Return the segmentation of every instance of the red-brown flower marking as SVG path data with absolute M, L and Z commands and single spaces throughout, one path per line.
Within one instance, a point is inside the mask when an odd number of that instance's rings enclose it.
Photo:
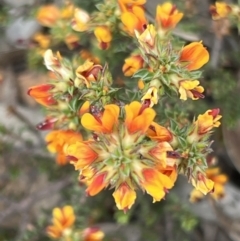
M 47 118 L 36 126 L 36 128 L 39 130 L 43 130 L 41 131 L 47 130 L 51 130 L 53 129 L 55 124 L 58 120 L 57 118 L 51 117 L 45 117 Z

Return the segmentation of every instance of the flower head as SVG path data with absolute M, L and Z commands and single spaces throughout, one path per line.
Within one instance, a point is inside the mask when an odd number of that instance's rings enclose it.
M 167 2 L 165 3 L 157 6 L 156 19 L 157 24 L 159 27 L 160 28 L 164 30 L 167 29 L 173 29 L 182 18 L 183 17 L 183 13 L 178 11 L 178 10 L 176 7 L 176 6 L 169 2 Z
M 79 40 L 80 40 L 78 36 L 79 35 L 73 34 L 68 34 L 65 38 L 64 42 L 66 43 L 67 47 L 71 50 L 79 46 Z
M 215 20 L 221 19 L 226 17 L 230 14 L 232 10 L 231 5 L 230 7 L 227 3 L 223 2 L 216 2 L 215 5 L 211 5 L 210 7 L 210 11 L 212 15 L 212 18 Z
M 88 188 L 86 190 L 86 194 L 90 196 L 93 196 L 97 194 L 109 185 L 109 181 L 107 181 L 107 173 L 104 172 L 97 175 L 92 176 L 88 181 Z
M 53 153 L 57 153 L 57 158 L 56 160 L 59 165 L 64 165 L 68 163 L 68 160 L 66 156 L 67 156 L 65 151 L 66 151 L 67 146 L 76 142 L 82 140 L 82 138 L 81 134 L 70 130 L 55 130 L 53 131 L 52 131 L 47 135 L 45 139 L 47 143 L 47 147 L 49 151 Z
M 224 197 L 225 193 L 224 186 L 228 179 L 226 175 L 220 173 L 220 169 L 217 167 L 212 167 L 214 168 L 209 168 L 206 170 L 206 174 L 207 178 L 208 178 L 214 182 L 214 188 L 212 192 L 209 194 L 216 200 L 217 200 L 223 197 Z M 197 190 L 198 189 L 194 189 L 191 193 L 190 196 L 190 200 L 191 202 L 195 202 L 203 198 L 203 194 L 202 192 Z
M 135 33 L 140 45 L 148 52 L 149 52 L 148 48 L 152 49 L 154 47 L 155 41 L 155 40 L 157 33 L 155 29 L 154 25 L 150 24 L 151 25 L 147 25 L 146 29 L 140 34 L 136 31 Z
M 39 32 L 37 33 L 33 36 L 33 40 L 38 43 L 39 46 L 44 49 L 48 48 L 50 44 L 51 40 L 50 35 L 47 35 Z
M 82 117 L 81 122 L 82 124 L 86 129 L 98 132 L 107 133 L 111 133 L 113 130 L 114 125 L 118 122 L 119 111 L 120 111 L 119 107 L 117 105 L 111 104 L 109 105 L 105 105 L 104 110 L 103 112 L 99 111 L 96 111 L 98 112 L 93 114 L 89 113 L 85 113 Z
M 146 19 L 144 10 L 142 6 L 141 5 L 143 4 L 135 4 L 131 1 L 133 4 L 129 4 L 123 3 L 127 1 L 123 1 L 119 0 L 120 9 L 122 10 L 121 19 L 122 22 L 126 30 L 129 34 L 133 35 L 135 30 L 136 30 L 141 33 L 143 32 L 147 24 L 147 19 Z M 141 1 L 137 1 L 135 2 L 139 2 Z
M 136 198 L 136 192 L 126 183 L 122 183 L 115 191 L 113 194 L 113 196 L 115 200 L 117 206 L 119 210 L 124 210 L 126 211 L 131 208 L 131 207 L 134 203 Z
M 159 201 L 163 198 L 164 198 L 167 191 L 167 190 L 172 188 L 174 184 L 174 182 L 166 175 L 160 172 L 155 169 L 147 168 L 146 168 L 142 170 L 143 179 L 141 183 L 141 186 L 145 189 L 147 193 L 153 197 L 153 202 Z
M 58 51 L 55 55 L 52 51 L 53 50 L 49 49 L 45 51 L 44 56 L 44 64 L 45 64 L 47 69 L 53 72 L 58 76 L 61 77 L 62 80 L 66 82 L 69 82 L 70 79 L 73 79 L 73 73 L 71 65 L 68 64 L 65 58 L 64 60 Z
M 206 175 L 200 172 L 199 171 L 196 177 L 197 178 L 192 178 L 191 180 L 192 184 L 196 189 L 197 190 L 201 192 L 205 195 L 210 192 L 213 191 L 214 187 L 214 182 L 210 179 L 206 177 Z
M 75 219 L 75 215 L 72 206 L 65 206 L 62 208 L 54 208 L 52 213 L 53 217 L 52 219 L 53 225 L 48 226 L 47 229 L 47 234 L 52 238 L 60 238 L 65 230 L 69 228 L 74 225 Z
M 141 101 L 148 100 L 150 101 L 150 106 L 148 107 L 153 107 L 154 105 L 158 103 L 158 98 L 159 100 L 158 93 L 158 89 L 154 86 L 152 86 L 152 88 L 151 86 L 142 98 Z
M 160 125 L 155 122 L 152 122 L 148 129 L 147 134 L 151 139 L 161 142 L 163 141 L 167 141 L 167 142 L 171 140 L 172 139 L 172 135 L 170 131 L 167 128 Z
M 67 20 L 73 17 L 74 11 L 74 7 L 73 3 L 69 2 L 66 2 L 65 6 L 61 9 L 61 19 L 63 19 Z
M 131 56 L 126 59 L 125 60 L 125 64 L 123 66 L 122 70 L 125 76 L 131 76 L 135 73 L 144 66 L 143 65 L 144 62 L 141 56 L 139 55 L 133 55 Z
M 112 40 L 112 35 L 110 29 L 106 26 L 98 26 L 100 27 L 96 27 L 94 31 L 94 35 L 96 36 L 98 43 L 99 41 L 99 46 L 100 48 L 106 50 L 104 49 L 108 49 Z
M 102 239 L 103 239 L 105 235 L 104 234 L 99 228 L 94 227 L 91 227 L 84 229 L 82 234 L 83 238 L 83 241 L 102 241 Z
M 126 7 L 130 7 L 135 5 L 138 6 L 144 5 L 146 2 L 146 0 L 118 0 L 119 4 L 123 7 L 121 8 Z
M 219 114 L 220 110 L 218 109 L 214 109 L 206 111 L 203 115 L 199 115 L 195 124 L 196 124 L 197 131 L 199 135 L 202 135 L 212 130 L 212 128 L 217 127 L 219 127 L 221 123 L 220 123 L 219 119 L 220 120 L 222 116 L 220 115 Z
M 207 50 L 203 46 L 201 42 L 192 42 L 184 47 L 181 51 L 180 53 L 180 57 L 179 59 L 180 63 L 184 63 L 186 67 L 189 71 L 196 70 L 200 68 L 209 61 L 209 54 Z
M 135 101 L 130 104 L 125 106 L 126 117 L 125 122 L 127 128 L 130 133 L 134 133 L 140 131 L 144 132 L 143 133 L 147 131 L 150 125 L 155 117 L 156 114 L 154 110 L 150 108 L 148 108 L 142 109 L 142 105 L 138 102 Z
M 29 87 L 28 94 L 29 95 L 35 99 L 36 101 L 42 105 L 47 106 L 51 106 L 57 104 L 57 102 L 54 98 L 53 94 L 51 91 L 54 89 L 54 85 L 50 84 L 41 84 L 43 85 L 34 86 L 30 88 Z
M 76 142 L 72 142 L 71 145 L 70 145 L 65 148 L 65 153 L 70 161 L 70 163 L 74 165 L 76 170 L 79 170 L 89 166 L 91 164 L 95 161 L 97 160 L 98 156 L 97 152 L 92 149 L 91 146 L 92 142 L 90 141 L 82 141 L 76 140 Z
M 76 8 L 74 12 L 74 18 L 73 18 L 71 23 L 72 27 L 75 31 L 82 32 L 86 31 L 86 29 L 87 31 L 89 26 L 88 26 L 90 19 L 90 17 L 87 12 L 79 8 Z
M 199 81 L 197 80 L 184 80 L 179 82 L 179 87 L 180 99 L 185 100 L 188 98 L 186 97 L 192 98 L 190 99 L 196 100 L 200 98 L 204 98 L 204 95 L 202 94 L 204 90 L 205 89 L 201 86 L 199 86 Z
M 101 75 L 102 67 L 102 66 L 98 64 L 94 64 L 92 61 L 88 60 L 87 60 L 83 63 L 85 64 L 80 65 L 76 70 L 76 75 L 78 80 L 83 81 L 87 88 L 88 88 L 91 86 L 91 82 L 97 81 L 100 73 Z
M 50 5 L 45 5 L 41 7 L 38 11 L 37 16 L 37 21 L 42 25 L 48 27 L 52 27 L 60 17 L 61 15 L 61 13 L 59 9 L 56 5 L 52 4 L 48 4 Z

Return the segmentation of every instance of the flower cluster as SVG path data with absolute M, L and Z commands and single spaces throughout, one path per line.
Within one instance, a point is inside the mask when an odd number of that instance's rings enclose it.
M 148 135 L 154 127 L 153 120 L 156 114 L 154 110 L 138 102 L 133 102 L 124 107 L 124 120 L 119 117 L 120 110 L 119 106 L 112 104 L 104 106 L 104 110 L 93 113 L 85 113 L 82 117 L 81 122 L 84 127 L 94 132 L 94 139 L 86 141 L 80 141 L 68 146 L 66 152 L 75 168 L 80 171 L 80 179 L 88 185 L 86 193 L 91 196 L 95 195 L 108 186 L 115 189 L 113 196 L 119 209 L 128 210 L 133 204 L 136 198 L 136 189 L 139 188 L 145 191 L 153 197 L 153 201 L 159 201 L 164 197 L 168 190 L 172 188 L 177 177 L 176 160 L 168 156 L 168 152 L 172 152 L 173 150 L 169 142 L 171 139 L 171 134 L 166 128 L 159 126 L 161 130 L 157 139 L 153 140 L 149 139 Z
M 150 24 L 145 14 L 144 5 L 146 0 L 105 0 L 104 4 L 97 4 L 98 11 L 90 14 L 79 8 L 71 8 L 71 14 L 70 20 L 72 29 L 85 35 L 93 32 L 101 50 L 110 51 L 113 40 L 117 36 L 121 35 L 131 39 L 132 46 L 137 46 L 129 57 L 125 59 L 122 69 L 125 76 L 132 77 L 139 79 L 138 86 L 133 90 L 129 88 L 119 89 L 114 87 L 114 81 L 107 64 L 101 65 L 99 59 L 85 51 L 81 51 L 81 58 L 76 58 L 71 61 L 61 56 L 58 51 L 55 55 L 49 48 L 44 54 L 44 62 L 53 77 L 46 84 L 30 88 L 28 94 L 48 109 L 46 120 L 37 126 L 42 130 L 52 130 L 45 138 L 50 152 L 57 153 L 57 163 L 62 164 L 71 163 L 79 173 L 79 180 L 87 186 L 86 195 L 93 196 L 107 188 L 114 189 L 113 194 L 118 209 L 126 211 L 132 207 L 137 197 L 138 190 L 148 193 L 153 198 L 153 202 L 162 200 L 173 186 L 179 174 L 184 174 L 196 189 L 204 194 L 211 192 L 214 188 L 214 179 L 208 175 L 208 167 L 207 156 L 212 151 L 210 137 L 212 130 L 220 125 L 219 109 L 208 110 L 193 120 L 179 120 L 177 116 L 173 117 L 158 115 L 159 103 L 163 103 L 164 109 L 163 97 L 176 100 L 176 106 L 183 100 L 204 98 L 204 89 L 200 84 L 201 73 L 199 69 L 209 61 L 209 54 L 202 42 L 193 42 L 181 47 L 176 42 L 171 32 L 182 18 L 184 14 L 169 2 L 157 6 L 155 24 Z M 53 26 L 51 19 L 42 17 L 41 21 L 47 26 Z M 61 22 L 61 16 L 53 19 Z
M 58 239 L 61 238 L 61 240 L 68 241 L 73 240 L 94 241 L 101 241 L 104 237 L 104 233 L 99 229 L 95 227 L 89 227 L 82 230 L 77 230 L 73 227 L 76 219 L 76 217 L 72 206 L 65 206 L 61 208 L 57 207 L 53 209 L 52 216 L 53 216 L 52 221 L 52 225 L 49 225 L 46 230 L 48 236 L 54 239 Z

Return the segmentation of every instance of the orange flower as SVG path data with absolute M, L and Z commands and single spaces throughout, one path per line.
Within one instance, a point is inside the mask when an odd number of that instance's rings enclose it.
M 206 176 L 214 182 L 214 189 L 211 195 L 215 200 L 221 199 L 220 198 L 224 197 L 225 193 L 224 188 L 224 183 L 225 185 L 228 180 L 228 177 L 226 175 L 222 174 L 220 174 L 220 169 L 217 167 L 213 168 L 208 168 L 206 171 Z
M 220 123 L 219 119 L 220 120 L 222 116 L 220 115 L 218 115 L 220 111 L 219 109 L 214 109 L 206 111 L 203 115 L 199 115 L 197 121 L 195 122 L 198 134 L 201 135 L 205 134 L 212 130 L 212 128 L 217 127 L 219 127 L 221 123 Z
M 65 153 L 68 157 L 70 159 L 70 163 L 74 165 L 75 166 L 75 170 L 83 169 L 83 168 L 88 166 L 92 163 L 97 160 L 98 156 L 98 155 L 91 147 L 91 141 L 77 141 L 75 142 L 71 142 L 71 146 L 70 144 L 65 150 Z
M 67 146 L 79 141 L 83 140 L 81 134 L 70 130 L 54 130 L 56 131 L 51 131 L 45 138 L 47 145 L 48 150 L 53 153 L 57 153 L 57 158 L 56 160 L 59 165 L 64 165 L 68 163 L 68 161 L 66 157 L 67 156 L 66 151 Z
M 89 60 L 95 64 L 100 64 L 100 59 L 96 56 L 92 55 L 88 50 L 84 49 L 82 51 L 81 49 L 80 55 L 83 60 Z
M 158 142 L 166 141 L 168 142 L 172 140 L 172 135 L 170 131 L 166 128 L 160 125 L 155 122 L 152 122 L 148 130 L 147 131 L 147 136 L 151 138 L 153 140 L 160 141 Z
M 132 35 L 133 35 L 135 30 L 136 30 L 141 33 L 143 32 L 147 24 L 147 19 L 146 19 L 144 10 L 142 6 L 141 5 L 143 4 L 136 4 L 132 3 L 133 1 L 130 2 L 133 4 L 129 4 L 123 3 L 127 1 L 123 1 L 119 0 L 119 5 L 122 12 L 121 16 L 121 20 L 127 32 L 128 32 Z
M 99 42 L 99 47 L 104 50 L 109 48 L 110 44 L 110 43 L 112 40 L 112 35 L 109 28 L 106 26 L 100 26 L 95 28 L 94 33 L 96 37 L 98 42 Z
M 76 8 L 74 12 L 74 17 L 71 23 L 72 27 L 75 31 L 83 32 L 87 30 L 88 30 L 88 26 L 90 19 L 90 15 L 89 17 L 88 13 L 83 10 L 79 8 Z
M 216 2 L 214 7 L 214 5 L 211 5 L 210 7 L 210 11 L 212 15 L 213 20 L 216 20 L 227 17 L 231 12 L 232 10 L 231 6 L 230 6 L 227 4 L 223 2 Z
M 134 133 L 139 131 L 143 132 L 143 133 L 147 131 L 150 125 L 155 117 L 156 114 L 154 110 L 150 108 L 147 108 L 143 109 L 141 103 L 135 101 L 125 106 L 125 110 L 126 114 L 125 123 L 129 133 Z
M 153 48 L 155 44 L 155 40 L 157 33 L 155 29 L 154 25 L 150 24 L 151 25 L 147 25 L 147 27 L 142 34 L 140 34 L 136 31 L 135 33 L 138 40 L 141 46 L 148 52 L 149 52 L 148 48 L 152 49 Z
M 121 8 L 128 7 L 135 5 L 140 6 L 140 5 L 144 5 L 146 2 L 146 0 L 118 0 L 119 3 Z
M 90 227 L 92 228 L 87 228 L 83 230 L 82 237 L 83 235 L 83 241 L 102 241 L 102 240 L 104 237 L 105 236 L 103 232 L 98 228 L 94 228 Z
M 64 41 L 69 49 L 72 50 L 77 47 L 79 46 L 79 40 L 80 40 L 78 36 L 75 34 L 70 34 L 66 36 Z
M 220 198 L 224 197 L 225 193 L 224 189 L 224 185 L 227 181 L 228 179 L 226 175 L 222 174 L 220 174 L 220 169 L 217 167 L 213 167 L 215 168 L 210 168 L 206 170 L 206 174 L 207 178 L 208 178 L 214 182 L 214 187 L 213 192 L 210 193 L 212 197 L 216 200 L 220 199 Z M 190 196 L 190 200 L 191 202 L 195 202 L 203 198 L 203 194 L 202 192 L 197 190 L 198 189 L 194 189 L 191 193 Z
M 150 149 L 149 154 L 153 157 L 157 159 L 159 161 L 156 161 L 158 165 L 160 165 L 164 167 L 169 166 L 174 166 L 176 164 L 176 160 L 171 158 L 169 158 L 167 157 L 167 153 L 173 151 L 173 149 L 169 143 L 167 142 L 159 142 L 154 148 Z
M 81 122 L 84 128 L 85 127 L 87 129 L 98 132 L 107 133 L 111 133 L 113 130 L 114 125 L 118 122 L 119 111 L 120 111 L 119 107 L 117 105 L 111 104 L 110 105 L 106 105 L 105 104 L 103 113 L 99 112 L 94 114 L 86 113 L 82 116 Z
M 106 187 L 107 187 L 109 183 L 106 180 L 107 173 L 100 173 L 100 174 L 93 176 L 94 177 L 90 180 L 88 188 L 86 190 L 86 194 L 90 196 L 93 196 L 97 194 L 101 191 Z
M 47 227 L 47 234 L 52 238 L 60 238 L 65 230 L 69 228 L 74 224 L 75 220 L 75 216 L 73 208 L 70 206 L 65 206 L 62 208 L 54 208 L 53 211 L 52 216 L 53 214 L 53 220 L 52 218 L 53 225 Z
M 200 68 L 209 61 L 209 54 L 205 47 L 204 48 L 201 42 L 192 42 L 192 43 L 185 46 L 181 51 L 179 60 L 180 62 L 185 64 L 186 68 L 190 71 L 199 69 Z
M 126 59 L 125 60 L 125 64 L 123 66 L 122 70 L 125 76 L 131 76 L 137 72 L 137 71 L 143 67 L 143 64 L 144 62 L 141 56 L 139 55 L 133 55 L 131 56 Z
M 176 7 L 176 6 L 171 4 L 170 2 L 167 2 L 162 5 L 158 5 L 157 7 L 156 18 L 157 25 L 162 29 L 173 29 L 182 18 L 183 17 L 183 13 L 179 12 Z
M 44 56 L 44 64 L 45 64 L 47 69 L 54 72 L 56 76 L 63 78 L 60 84 L 64 83 L 66 85 L 69 81 L 69 80 L 73 79 L 73 73 L 72 68 L 68 65 L 66 65 L 66 62 L 62 57 L 58 51 L 55 55 L 52 51 L 53 50 L 49 49 L 45 51 Z
M 150 168 L 146 168 L 142 170 L 143 180 L 141 184 L 141 186 L 145 189 L 147 193 L 153 197 L 153 202 L 159 201 L 163 198 L 164 198 L 167 191 L 169 189 L 173 187 L 174 183 L 168 176 L 160 172 L 155 169 Z
M 28 96 L 29 95 L 35 99 L 38 103 L 47 107 L 47 106 L 51 106 L 57 104 L 57 102 L 54 98 L 53 95 L 54 94 L 50 91 L 54 89 L 54 85 L 50 84 L 41 84 L 43 85 L 34 86 L 29 88 L 28 92 Z
M 160 165 L 160 167 L 158 164 L 157 169 L 157 170 L 161 172 L 163 174 L 167 176 L 171 179 L 174 184 L 177 179 L 178 174 L 177 169 L 177 165 L 172 166 L 168 166 L 164 167 Z
M 158 98 L 159 100 L 158 93 L 158 88 L 157 88 L 154 86 L 153 86 L 149 88 L 145 94 L 141 99 L 141 101 L 148 100 L 150 101 L 150 106 L 148 107 L 153 107 L 154 105 L 158 103 Z
M 85 101 L 81 107 L 79 111 L 79 115 L 82 116 L 84 114 L 89 112 L 90 108 L 90 102 L 89 101 Z
M 190 99 L 196 100 L 200 98 L 204 98 L 204 95 L 202 93 L 204 92 L 204 88 L 201 86 L 199 86 L 199 81 L 197 80 L 184 80 L 179 82 L 180 88 L 179 86 L 180 99 L 185 100 L 187 100 L 187 97 L 192 98 Z
M 192 178 L 191 180 L 192 184 L 196 189 L 197 190 L 201 192 L 205 195 L 210 192 L 213 191 L 214 187 L 214 182 L 206 177 L 206 175 L 200 172 L 199 171 L 196 178 Z
M 119 210 L 123 210 L 126 211 L 131 208 L 135 201 L 136 197 L 136 192 L 131 188 L 130 187 L 127 183 L 122 183 L 115 191 L 113 194 L 113 196 L 115 200 L 117 207 Z
M 33 36 L 33 40 L 40 46 L 38 47 L 45 49 L 49 47 L 51 40 L 50 35 L 47 35 L 39 32 L 37 33 Z
M 56 5 L 52 4 L 50 4 L 48 5 L 42 6 L 38 11 L 37 16 L 36 18 L 38 22 L 42 25 L 47 27 L 51 27 L 57 22 L 61 15 L 61 13 L 59 9 Z
M 74 5 L 70 2 L 66 2 L 66 4 L 61 10 L 61 19 L 63 19 L 67 20 L 73 17 L 74 11 Z
M 138 83 L 138 87 L 141 91 L 142 90 L 144 89 L 144 83 L 142 79 L 139 79 Z
M 77 68 L 76 73 L 77 78 L 81 80 L 84 80 L 84 82 L 87 88 L 89 88 L 92 81 L 97 81 L 98 78 L 101 73 L 102 69 L 102 66 L 96 64 L 96 65 L 92 62 L 88 60 L 86 60 L 83 65 L 81 65 Z

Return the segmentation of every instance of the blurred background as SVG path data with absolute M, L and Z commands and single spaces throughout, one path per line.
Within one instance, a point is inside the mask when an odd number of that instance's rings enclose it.
M 146 195 L 142 195 L 132 209 L 126 214 L 117 210 L 111 195 L 107 190 L 94 197 L 86 197 L 84 192 L 85 188 L 78 183 L 78 174 L 71 165 L 61 166 L 56 164 L 54 156 L 47 151 L 44 139 L 46 132 L 37 130 L 36 125 L 44 120 L 44 110 L 32 99 L 27 94 L 28 88 L 34 85 L 45 83 L 48 77 L 45 69 L 36 34 L 40 31 L 47 33 L 48 29 L 40 25 L 36 19 L 37 8 L 47 3 L 54 3 L 60 7 L 63 1 L 23 0 L 0 0 L 0 154 L 0 240 L 48 240 L 44 230 L 51 220 L 52 209 L 57 206 L 72 205 L 81 222 L 85 222 L 89 225 L 98 225 L 106 234 L 106 240 L 121 241 L 176 241 L 240 241 L 240 235 L 240 62 L 239 29 L 227 19 L 213 21 L 208 8 L 216 1 L 206 0 L 179 0 L 172 1 L 184 14 L 184 18 L 174 31 L 174 35 L 187 43 L 194 41 L 202 41 L 210 53 L 211 58 L 209 62 L 204 68 L 204 77 L 201 82 L 205 89 L 205 99 L 194 102 L 193 110 L 199 113 L 211 108 L 220 108 L 223 116 L 221 128 L 215 132 L 213 147 L 214 151 L 213 156 L 223 172 L 228 176 L 229 180 L 225 188 L 226 195 L 219 201 L 214 201 L 208 197 L 194 204 L 189 202 L 189 194 L 192 188 L 184 177 L 180 177 L 172 192 L 167 196 L 165 201 L 153 204 L 151 198 Z M 75 4 L 90 12 L 95 11 L 95 4 L 102 0 L 75 0 Z M 146 10 L 149 18 L 154 19 L 156 6 L 164 1 L 148 0 L 146 4 Z M 72 51 L 81 51 L 82 45 L 78 46 L 77 50 L 72 50 L 60 41 L 54 45 L 55 50 L 60 50 L 63 55 L 70 56 Z M 121 71 L 121 66 L 116 65 L 114 71 Z M 237 4 L 234 0 L 225 2 Z M 187 105 L 192 105 L 190 100 Z M 127 56 L 129 52 L 122 55 Z

